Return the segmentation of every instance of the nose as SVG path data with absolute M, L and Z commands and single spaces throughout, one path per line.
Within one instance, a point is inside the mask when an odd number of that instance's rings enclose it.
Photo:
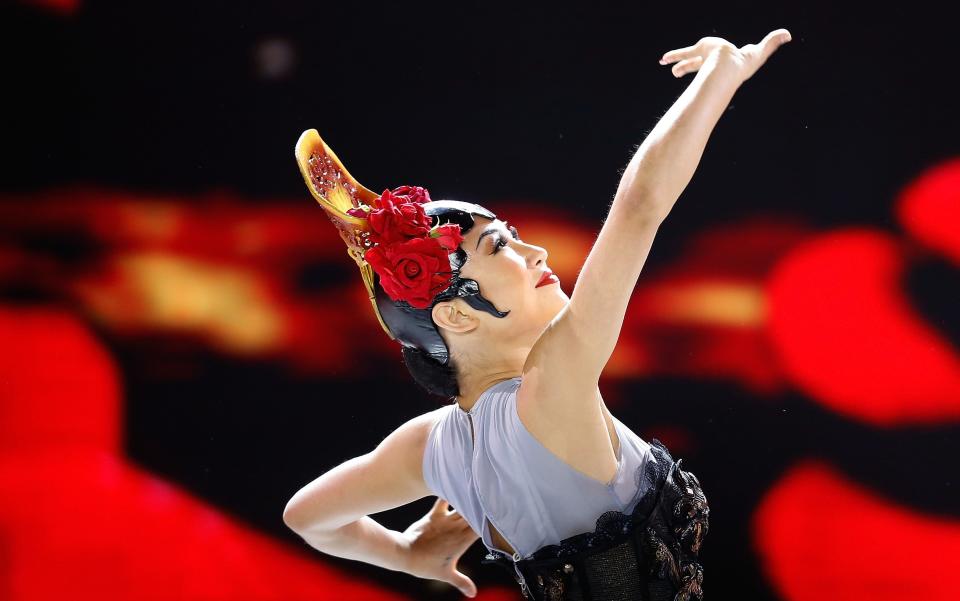
M 527 244 L 530 248 L 527 254 L 527 262 L 529 268 L 535 268 L 539 267 L 545 263 L 548 257 L 548 253 L 545 248 L 531 244 Z

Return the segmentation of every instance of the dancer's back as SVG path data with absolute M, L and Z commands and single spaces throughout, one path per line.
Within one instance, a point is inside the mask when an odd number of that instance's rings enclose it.
M 644 491 L 644 484 L 639 478 L 646 461 L 653 460 L 649 444 L 613 416 L 613 422 L 619 442 L 616 474 L 607 484 L 580 471 L 539 442 L 520 419 L 517 409 L 517 392 L 522 378 L 517 377 L 495 384 L 480 396 L 468 413 L 454 402 L 440 410 L 426 442 L 423 459 L 423 479 L 433 494 L 448 500 L 480 535 L 487 548 L 513 554 L 496 542 L 494 533 L 486 528 L 488 520 L 520 557 L 527 557 L 534 551 L 575 534 L 593 530 L 598 515 L 613 510 L 629 513 Z

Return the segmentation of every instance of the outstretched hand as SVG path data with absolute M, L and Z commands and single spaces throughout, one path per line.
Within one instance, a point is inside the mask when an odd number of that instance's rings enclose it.
M 457 569 L 457 562 L 462 555 L 479 537 L 459 512 L 448 508 L 448 502 L 439 497 L 429 512 L 406 529 L 403 534 L 409 544 L 409 566 L 406 571 L 415 576 L 443 581 L 455 586 L 466 596 L 475 597 L 478 591 L 472 580 Z
M 748 44 L 739 48 L 725 39 L 717 37 L 703 37 L 695 45 L 670 51 L 664 54 L 660 61 L 660 65 L 675 63 L 671 70 L 677 79 L 688 73 L 698 71 L 710 53 L 714 51 L 728 52 L 732 61 L 738 67 L 742 82 L 750 78 L 781 45 L 791 41 L 792 37 L 788 30 L 782 28 L 769 32 L 759 44 Z

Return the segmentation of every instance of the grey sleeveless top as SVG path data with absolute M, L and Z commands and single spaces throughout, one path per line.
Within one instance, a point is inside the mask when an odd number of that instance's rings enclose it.
M 617 473 L 610 483 L 603 483 L 572 467 L 541 444 L 520 421 L 516 408 L 516 394 L 521 382 L 520 376 L 495 384 L 482 394 L 468 413 L 455 402 L 442 408 L 429 433 L 422 462 L 423 475 L 428 488 L 435 495 L 447 500 L 480 535 L 484 546 L 511 556 L 506 550 L 494 547 L 487 525 L 489 520 L 515 550 L 514 560 L 524 559 L 545 545 L 558 543 L 567 537 L 595 530 L 597 518 L 606 511 L 614 510 L 630 513 L 643 494 L 640 476 L 646 461 L 656 461 L 648 444 L 614 416 L 613 420 L 620 442 Z M 471 435 L 471 419 L 476 438 L 475 445 Z

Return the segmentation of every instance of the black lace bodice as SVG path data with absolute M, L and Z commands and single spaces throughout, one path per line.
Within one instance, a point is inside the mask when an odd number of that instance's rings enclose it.
M 695 475 L 680 468 L 682 460 L 675 461 L 666 447 L 658 439 L 651 439 L 651 450 L 657 461 L 647 461 L 637 474 L 638 490 L 643 492 L 630 514 L 612 510 L 599 516 L 594 531 L 578 534 L 537 550 L 528 558 L 515 563 L 508 557 L 495 551 L 489 552 L 483 562 L 501 565 L 513 573 L 526 597 L 554 601 L 612 601 L 616 600 L 683 601 L 702 598 L 703 571 L 697 557 L 708 528 L 709 510 L 705 496 Z

